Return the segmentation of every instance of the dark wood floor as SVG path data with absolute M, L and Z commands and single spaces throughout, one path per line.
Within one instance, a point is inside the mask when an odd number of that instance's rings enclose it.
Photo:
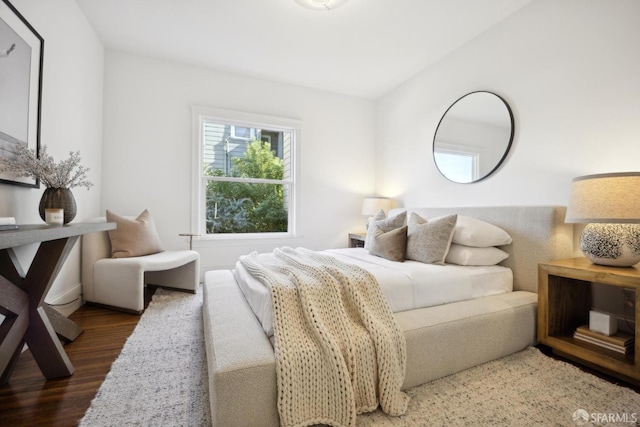
M 74 342 L 66 344 L 64 347 L 75 369 L 74 375 L 66 378 L 46 380 L 42 375 L 30 352 L 26 351 L 21 354 L 8 384 L 0 388 L 0 426 L 76 426 L 86 411 L 114 361 L 120 353 L 125 342 L 135 328 L 140 316 L 92 306 L 85 305 L 69 317 L 85 330 Z

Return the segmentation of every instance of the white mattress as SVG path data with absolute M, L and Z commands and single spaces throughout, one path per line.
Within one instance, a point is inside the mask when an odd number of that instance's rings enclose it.
M 513 275 L 509 268 L 501 266 L 469 266 L 447 265 L 442 266 L 422 263 L 408 260 L 402 263 L 390 261 L 383 258 L 371 255 L 363 248 L 330 249 L 324 252 L 344 262 L 357 265 L 370 271 L 377 280 L 393 312 L 398 312 L 510 292 L 513 290 Z M 249 304 L 260 321 L 265 332 L 270 338 L 273 334 L 272 308 L 269 290 L 237 261 L 234 273 L 236 279 Z

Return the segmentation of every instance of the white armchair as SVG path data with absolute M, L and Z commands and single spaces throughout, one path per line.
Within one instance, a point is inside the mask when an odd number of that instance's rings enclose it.
M 147 284 L 156 285 L 196 293 L 199 281 L 199 253 L 191 250 L 165 251 L 150 255 L 125 258 L 111 258 L 111 244 L 107 231 L 87 234 L 82 237 L 82 254 L 81 261 L 83 296 L 85 301 L 133 312 L 140 313 L 144 310 L 144 291 Z M 105 221 L 104 217 L 93 222 Z

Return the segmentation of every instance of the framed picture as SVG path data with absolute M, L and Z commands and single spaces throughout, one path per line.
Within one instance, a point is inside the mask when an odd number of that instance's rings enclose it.
M 44 40 L 8 0 L 0 0 L 0 157 L 10 158 L 15 156 L 15 148 L 19 144 L 25 144 L 39 154 L 40 142 L 40 128 L 43 54 Z M 39 188 L 39 182 L 31 178 L 16 178 L 0 171 L 0 183 Z

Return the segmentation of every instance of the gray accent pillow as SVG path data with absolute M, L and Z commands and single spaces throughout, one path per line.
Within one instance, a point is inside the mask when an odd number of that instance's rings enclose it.
M 445 259 L 450 247 L 457 219 L 457 215 L 451 215 L 428 221 L 415 213 L 412 213 L 408 223 L 408 230 L 406 256 L 408 259 L 430 264 L 444 265 Z
M 387 232 L 406 225 L 406 211 L 403 212 L 395 216 L 385 219 L 384 211 L 380 210 L 373 219 L 368 228 L 364 248 L 370 250 L 373 240 L 376 226 L 380 227 L 383 232 Z
M 399 227 L 385 233 L 379 226 L 376 225 L 371 228 L 373 228 L 373 238 L 371 247 L 368 253 L 394 261 L 402 262 L 405 260 L 407 241 L 407 226 Z

